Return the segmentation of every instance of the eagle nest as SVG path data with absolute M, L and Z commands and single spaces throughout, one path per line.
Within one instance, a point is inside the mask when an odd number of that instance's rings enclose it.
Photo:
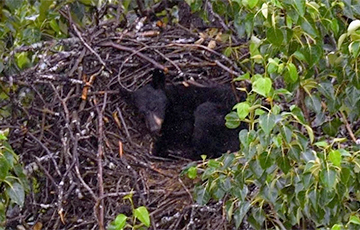
M 181 171 L 190 163 L 189 159 L 163 159 L 152 156 L 150 152 L 152 139 L 142 119 L 119 95 L 119 88 L 134 91 L 150 81 L 150 71 L 156 67 L 168 73 L 168 82 L 191 80 L 201 84 L 228 84 L 232 79 L 242 73 L 241 68 L 232 60 L 222 54 L 225 48 L 231 45 L 221 41 L 221 29 L 208 29 L 201 32 L 195 32 L 180 25 L 166 25 L 154 22 L 145 17 L 140 17 L 132 23 L 122 27 L 114 20 L 103 20 L 98 25 L 82 30 L 69 20 L 68 24 L 71 31 L 72 38 L 45 42 L 15 49 L 13 53 L 26 51 L 35 53 L 38 58 L 36 65 L 20 73 L 1 78 L 2 82 L 13 87 L 8 100 L 1 102 L 11 110 L 11 116 L 3 120 L 1 126 L 10 128 L 9 141 L 20 158 L 28 175 L 34 178 L 23 208 L 12 208 L 8 215 L 8 228 L 22 224 L 27 229 L 39 224 L 44 229 L 92 229 L 104 227 L 120 213 L 132 216 L 131 203 L 123 197 L 132 194 L 134 207 L 146 206 L 151 216 L 151 229 L 224 229 L 228 225 L 221 202 L 214 202 L 204 206 L 194 203 L 191 190 L 198 181 L 192 181 L 180 175 Z M 248 56 L 247 48 L 239 49 L 239 59 Z M 232 45 L 240 46 L 241 42 Z

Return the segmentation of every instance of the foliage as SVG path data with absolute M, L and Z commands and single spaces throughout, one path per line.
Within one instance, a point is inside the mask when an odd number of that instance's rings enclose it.
M 257 229 L 273 226 L 283 229 L 290 229 L 295 226 L 306 228 L 331 227 L 335 229 L 345 228 L 354 229 L 359 227 L 359 181 L 360 163 L 358 139 L 360 131 L 358 125 L 360 110 L 360 81 L 358 68 L 360 48 L 360 21 L 354 19 L 360 16 L 360 3 L 356 1 L 342 0 L 337 1 L 319 0 L 314 1 L 298 0 L 272 1 L 252 0 L 243 1 L 233 0 L 228 4 L 220 0 L 212 0 L 213 8 L 217 13 L 225 18 L 227 24 L 234 24 L 238 36 L 245 36 L 249 38 L 249 58 L 237 61 L 249 71 L 235 80 L 249 80 L 252 84 L 252 90 L 248 92 L 247 100 L 234 106 L 234 111 L 227 116 L 227 125 L 233 128 L 244 122 L 249 123 L 249 130 L 242 130 L 239 134 L 241 148 L 238 154 L 228 154 L 216 160 L 209 160 L 197 168 L 202 171 L 203 184 L 196 189 L 195 196 L 198 203 L 205 204 L 211 199 L 226 199 L 225 208 L 229 222 L 233 221 L 238 229 L 246 216 L 248 224 Z M 238 53 L 241 47 L 232 46 L 225 49 L 224 54 L 233 58 L 243 56 Z M 194 12 L 200 10 L 202 5 L 200 0 L 188 1 Z M 188 171 L 193 179 L 197 175 L 193 167 Z M 340 132 L 345 125 L 348 135 Z
M 23 206 L 25 199 L 25 192 L 28 191 L 28 182 L 26 177 L 23 172 L 22 166 L 18 163 L 18 156 L 14 152 L 8 142 L 6 137 L 5 132 L 0 132 L 0 185 L 2 189 L 0 196 L 0 229 L 4 229 L 2 226 L 6 219 L 6 212 L 7 208 L 16 205 Z
M 122 199 L 127 200 L 131 203 L 132 213 L 132 217 L 128 217 L 124 214 L 118 214 L 116 218 L 111 222 L 109 223 L 108 230 L 121 230 L 126 228 L 137 229 L 148 229 L 143 226 L 150 227 L 150 218 L 149 213 L 146 207 L 142 206 L 135 208 L 133 202 L 132 197 L 133 193 L 129 194 Z M 141 224 L 136 224 L 137 221 L 140 221 Z M 130 220 L 130 223 L 128 223 L 128 220 Z
M 68 28 L 67 18 L 70 14 L 72 21 L 73 19 L 80 28 L 93 23 L 93 12 L 96 6 L 99 1 L 95 0 L 87 0 L 75 1 L 69 0 L 65 1 L 45 0 L 37 0 L 33 1 L 27 0 L 6 0 L 1 2 L 0 27 L 0 73 L 14 74 L 20 69 L 27 68 L 37 63 L 38 58 L 36 50 L 42 47 L 44 41 L 51 41 L 52 39 L 67 38 L 69 31 L 73 28 Z M 28 47 L 16 52 L 13 50 L 19 46 Z M 64 9 L 70 9 L 66 13 Z

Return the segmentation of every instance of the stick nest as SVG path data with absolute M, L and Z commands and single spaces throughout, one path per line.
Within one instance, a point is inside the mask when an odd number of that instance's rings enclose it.
M 28 175 L 34 178 L 23 208 L 12 210 L 15 214 L 8 214 L 8 227 L 22 225 L 26 228 L 40 225 L 44 229 L 92 229 L 105 226 L 120 213 L 132 216 L 131 203 L 122 197 L 132 193 L 135 207 L 146 206 L 151 216 L 151 229 L 225 229 L 227 224 L 221 202 L 201 206 L 194 203 L 191 191 L 195 182 L 178 175 L 190 161 L 186 159 L 159 159 L 150 154 L 152 139 L 142 120 L 131 105 L 124 102 L 119 93 L 120 88 L 133 91 L 148 83 L 151 77 L 148 73 L 154 68 L 160 68 L 168 72 L 168 82 L 176 82 L 190 79 L 202 84 L 226 84 L 243 71 L 234 62 L 222 54 L 223 50 L 230 45 L 218 41 L 213 37 L 204 37 L 179 25 L 158 26 L 153 22 L 138 20 L 125 28 L 120 28 L 115 22 L 110 20 L 82 31 L 76 25 L 69 23 L 73 36 L 67 39 L 45 42 L 26 47 L 21 47 L 13 52 L 21 52 L 25 51 L 37 53 L 38 61 L 36 65 L 18 74 L 1 79 L 8 84 L 16 86 L 5 106 L 11 109 L 11 115 L 3 122 L 2 127 L 9 127 L 11 131 L 9 140 L 15 151 L 19 154 Z

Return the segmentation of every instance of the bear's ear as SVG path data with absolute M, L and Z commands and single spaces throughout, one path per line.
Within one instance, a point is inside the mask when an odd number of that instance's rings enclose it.
M 152 80 L 151 84 L 154 89 L 164 89 L 165 87 L 165 77 L 164 72 L 160 69 L 156 69 L 152 70 Z

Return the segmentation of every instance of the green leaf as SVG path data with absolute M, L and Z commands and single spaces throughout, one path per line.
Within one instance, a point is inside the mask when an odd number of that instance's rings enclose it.
M 355 42 L 350 43 L 349 48 L 349 50 L 353 57 L 356 58 L 358 57 L 360 49 L 360 43 L 359 41 L 355 41 Z
M 16 182 L 15 182 L 11 184 L 6 191 L 12 201 L 13 202 L 19 205 L 19 206 L 23 206 L 25 197 L 25 192 L 24 188 L 20 183 Z
M 262 227 L 266 218 L 265 210 L 261 208 L 257 208 L 253 207 L 251 209 L 251 215 L 249 212 L 248 217 L 248 221 L 251 225 L 253 228 L 251 229 L 263 229 Z
M 288 28 L 292 28 L 293 21 L 291 17 L 286 17 L 286 25 Z
M 319 209 L 317 199 L 318 201 L 318 191 L 316 189 L 312 188 L 311 188 L 308 193 L 308 197 L 315 211 L 319 211 L 317 210 Z
M 210 159 L 208 162 L 208 166 L 214 168 L 219 168 L 221 165 L 222 164 L 218 161 L 213 159 Z
M 303 30 L 307 33 L 314 38 L 317 38 L 319 36 L 318 33 L 317 29 L 314 28 L 316 28 L 315 25 L 314 25 L 312 20 L 309 19 L 311 18 L 301 17 L 301 23 L 300 25 Z
M 340 152 L 342 157 L 351 157 L 352 156 L 347 150 L 343 149 L 339 149 L 338 151 Z
M 274 90 L 274 95 L 292 95 L 288 90 L 281 88 L 279 89 Z
M 48 14 L 50 6 L 51 6 L 52 3 L 53 5 L 53 1 L 47 0 L 41 0 L 40 6 L 39 8 L 40 16 L 39 14 L 39 19 L 42 23 L 45 19 L 47 14 Z
M 348 168 L 342 168 L 341 171 L 340 178 L 341 182 L 345 185 L 347 185 L 351 176 L 351 170 Z
M 2 153 L 8 163 L 11 169 L 12 168 L 13 168 L 15 164 L 18 159 L 18 156 L 16 155 L 8 142 L 3 142 L 3 151 Z
M 248 147 L 250 143 L 250 141 L 248 137 L 249 135 L 249 133 L 247 129 L 244 129 L 239 132 L 239 137 L 240 143 L 244 145 L 246 147 Z
M 345 33 L 341 35 L 338 40 L 337 45 L 338 50 L 340 50 L 342 45 L 342 44 L 347 37 L 347 34 Z
M 274 45 L 278 47 L 282 45 L 284 39 L 284 35 L 282 30 L 277 28 L 269 27 L 271 28 L 268 28 L 266 37 L 269 42 Z
M 339 224 L 336 224 L 332 226 L 331 230 L 342 230 L 344 228 L 343 225 Z
M 275 104 L 271 110 L 272 113 L 276 115 L 278 115 L 281 111 L 281 107 L 280 106 Z
M 271 158 L 267 152 L 262 152 L 264 153 L 261 153 L 258 159 L 259 159 L 260 167 L 261 165 L 262 169 L 266 169 L 272 166 L 273 164 L 273 162 Z
M 266 113 L 264 110 L 260 109 L 256 109 L 255 111 L 255 115 L 258 116 L 259 116 Z
M 261 9 L 261 11 L 264 17 L 267 19 L 268 15 L 268 4 L 267 3 L 263 3 Z
M 227 217 L 227 220 L 230 221 L 231 221 L 233 213 L 234 206 L 234 202 L 230 200 L 227 200 L 225 204 L 225 209 Z
M 238 209 L 236 209 L 234 213 L 234 217 L 236 229 L 238 229 L 239 228 L 241 223 L 242 223 L 244 218 L 247 214 L 250 209 L 251 205 L 248 201 L 243 201 L 245 202 L 239 202 L 239 206 Z
M 0 180 L 1 182 L 5 180 L 5 179 L 8 175 L 10 169 L 10 165 L 8 161 L 2 153 L 0 156 Z
M 331 22 L 331 28 L 334 33 L 334 34 L 338 34 L 339 30 L 339 24 L 337 20 L 338 19 L 333 19 Z
M 317 145 L 315 146 L 322 147 L 326 147 L 330 145 L 325 141 L 320 141 L 313 144 Z
M 247 1 L 249 8 L 253 9 L 257 4 L 258 4 L 259 0 L 249 0 Z
M 11 11 L 15 11 L 17 9 L 23 4 L 24 0 L 6 0 L 8 1 L 4 1 L 6 6 L 10 8 Z
M 280 63 L 278 67 L 277 73 L 280 73 L 278 74 L 282 73 L 283 69 L 284 71 L 285 65 L 284 63 Z
M 187 176 L 191 179 L 195 179 L 197 176 L 197 167 L 193 166 L 191 167 L 187 170 Z
M 226 123 L 225 121 L 226 128 L 227 127 L 231 129 L 234 129 L 238 127 L 239 126 L 241 122 L 239 118 L 237 113 L 234 111 L 231 112 L 225 116 Z
M 253 91 L 265 97 L 269 94 L 272 88 L 272 83 L 270 78 L 258 78 L 253 84 Z
M 282 171 L 286 174 L 290 171 L 291 167 L 289 159 L 287 156 L 281 156 L 276 159 L 277 163 L 277 164 Z
M 231 55 L 232 51 L 232 47 L 228 47 L 224 50 L 223 54 L 227 57 L 229 57 Z
M 281 125 L 283 126 L 280 126 L 280 132 L 284 140 L 289 144 L 290 144 L 292 137 L 292 130 L 285 125 Z
M 259 117 L 259 124 L 261 128 L 265 133 L 265 134 L 269 135 L 274 127 L 277 121 L 277 116 L 271 113 L 267 113 L 269 114 L 264 114 Z
M 300 61 L 305 61 L 306 59 L 304 54 L 302 53 L 304 52 L 296 51 L 295 51 L 293 55 L 295 56 L 293 57 L 295 57 Z
M 248 73 L 244 73 L 246 74 L 241 75 L 234 79 L 233 80 L 233 81 L 237 81 L 248 80 L 250 79 L 250 74 Z
M 195 187 L 194 192 L 195 190 L 195 197 L 196 203 L 203 205 L 207 204 L 211 197 L 210 198 L 210 194 L 208 190 L 206 189 L 208 188 L 199 187 Z
M 309 65 L 309 69 L 311 68 L 318 63 L 318 62 L 323 55 L 323 47 L 320 45 L 314 45 L 310 46 L 306 46 L 302 47 L 298 53 L 298 54 L 301 53 L 304 57 L 306 61 Z
M 120 230 L 124 229 L 124 228 L 126 224 L 127 216 L 123 214 L 119 214 L 115 219 L 115 220 L 111 222 L 109 227 L 108 228 L 109 230 L 111 229 L 116 230 Z
M 322 182 L 328 190 L 333 190 L 336 182 L 336 172 L 332 169 L 326 168 L 321 171 L 320 176 Z
M 3 134 L 0 130 L 0 140 L 7 140 L 7 138 L 4 133 Z M 1 144 L 0 143 L 0 145 L 1 145 Z
M 249 113 L 249 109 L 250 107 L 249 103 L 245 102 L 243 102 L 236 104 L 233 108 L 237 110 L 237 114 L 240 119 L 240 120 L 244 120 L 247 117 Z
M 304 125 L 304 126 L 306 129 L 308 133 L 310 139 L 310 143 L 313 143 L 315 136 L 314 138 L 314 134 L 312 128 L 308 125 Z
M 139 207 L 134 210 L 134 216 L 142 223 L 147 227 L 150 227 L 150 218 L 149 213 L 146 207 L 142 206 Z
M 25 52 L 23 52 L 18 55 L 16 55 L 17 59 L 17 64 L 21 70 L 24 67 L 29 63 L 30 63 L 30 61 L 27 56 L 27 53 Z
M 56 20 L 54 19 L 52 20 L 51 20 L 49 24 L 52 29 L 56 32 L 59 33 L 60 32 L 60 28 Z
M 271 74 L 272 73 L 276 73 L 278 69 L 278 65 L 274 63 L 269 63 L 267 67 L 267 71 Z
M 303 114 L 300 108 L 294 105 L 293 104 L 290 108 L 292 115 L 302 124 L 306 124 L 306 122 Z
M 360 218 L 356 215 L 351 215 L 349 220 L 348 224 L 351 223 L 356 225 L 360 225 Z
M 347 34 L 350 35 L 354 33 L 355 33 L 356 30 L 360 28 L 360 20 L 353 20 L 349 25 L 347 30 Z
M 310 109 L 314 111 L 316 113 L 321 113 L 322 105 L 321 106 L 321 101 L 317 95 L 308 95 L 310 96 L 306 97 L 305 102 L 306 106 Z
M 292 82 L 296 82 L 298 79 L 299 78 L 296 66 L 292 63 L 288 63 L 287 68 L 288 69 L 290 78 Z
M 231 154 L 224 154 L 224 157 L 222 169 L 225 170 L 229 168 L 230 168 L 233 163 L 235 157 L 233 153 L 229 153 Z
M 341 120 L 338 118 L 336 118 L 328 122 L 323 125 L 322 124 L 322 129 L 324 132 L 326 134 L 330 136 L 336 136 L 339 130 L 339 128 L 342 124 Z
M 329 160 L 336 166 L 340 166 L 341 164 L 342 157 L 340 151 L 338 150 L 331 150 L 329 154 Z
M 294 4 L 295 8 L 299 15 L 303 17 L 305 13 L 305 5 L 306 1 L 304 0 L 293 0 L 291 1 L 295 3 Z

